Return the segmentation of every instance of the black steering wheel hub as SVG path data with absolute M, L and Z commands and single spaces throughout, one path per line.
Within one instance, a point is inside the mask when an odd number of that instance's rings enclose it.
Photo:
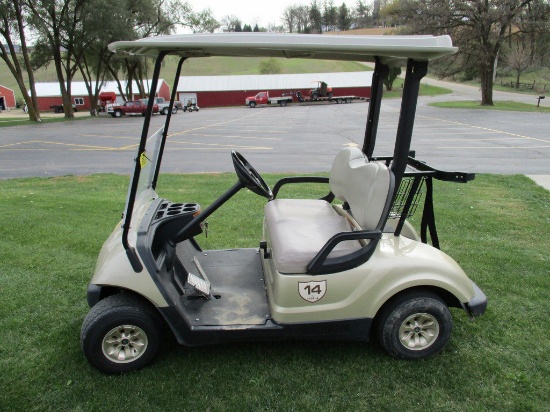
M 258 195 L 271 199 L 274 197 L 271 190 L 264 180 L 252 165 L 239 153 L 233 150 L 231 154 L 236 173 L 242 185 Z

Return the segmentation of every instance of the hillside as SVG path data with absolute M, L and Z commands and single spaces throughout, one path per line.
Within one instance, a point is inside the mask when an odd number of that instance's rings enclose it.
M 181 74 L 185 76 L 208 75 L 230 75 L 259 74 L 258 65 L 262 58 L 245 58 L 212 57 L 192 59 L 185 62 Z M 369 70 L 365 65 L 357 62 L 329 61 L 322 60 L 314 62 L 306 59 L 280 59 L 282 68 L 282 74 L 305 73 L 338 72 L 360 71 Z M 0 84 L 14 90 L 18 99 L 21 95 L 17 83 L 2 60 L 0 60 Z M 53 82 L 57 81 L 53 64 L 34 72 L 36 82 Z M 168 57 L 165 61 L 161 76 L 171 83 L 175 74 L 178 60 L 174 57 Z M 78 72 L 74 80 L 81 82 L 82 78 Z M 152 72 L 152 63 L 150 68 Z

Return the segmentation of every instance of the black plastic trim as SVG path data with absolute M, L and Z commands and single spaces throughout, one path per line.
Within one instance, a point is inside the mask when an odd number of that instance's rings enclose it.
M 283 185 L 291 184 L 304 183 L 329 183 L 329 177 L 309 176 L 292 176 L 283 178 L 277 181 L 272 191 L 274 200 L 276 198 L 279 191 Z M 331 203 L 335 196 L 331 192 L 321 199 L 325 200 Z
M 91 308 L 97 304 L 101 299 L 102 286 L 97 285 L 89 283 L 87 291 L 87 302 L 90 308 Z
M 336 234 L 328 241 L 307 266 L 307 274 L 316 275 L 339 272 L 351 269 L 360 265 L 365 262 L 371 257 L 375 250 L 382 233 L 379 229 L 375 231 L 366 231 L 344 232 Z M 341 257 L 328 259 L 328 256 L 337 244 L 348 240 L 371 240 L 368 244 L 357 251 Z
M 487 298 L 483 291 L 473 282 L 472 282 L 474 289 L 475 294 L 473 298 L 466 304 L 467 310 L 472 317 L 476 317 L 481 315 L 485 313 L 487 306 Z
M 159 307 L 159 311 L 170 327 L 178 343 L 187 346 L 197 346 L 235 342 L 256 341 L 293 340 L 336 340 L 369 341 L 369 337 L 373 319 L 367 318 L 337 321 L 313 322 L 290 324 L 279 324 L 269 319 L 262 325 L 193 326 L 188 324 L 175 307 Z

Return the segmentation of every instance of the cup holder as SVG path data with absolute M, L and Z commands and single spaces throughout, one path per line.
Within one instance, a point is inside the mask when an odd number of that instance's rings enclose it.
M 194 214 L 200 210 L 200 206 L 195 203 L 176 203 L 169 205 L 165 212 L 165 216 L 175 216 L 181 214 Z

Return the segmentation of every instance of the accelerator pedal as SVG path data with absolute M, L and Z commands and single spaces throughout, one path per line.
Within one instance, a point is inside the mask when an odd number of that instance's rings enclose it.
M 193 261 L 200 275 L 200 277 L 191 273 L 188 274 L 188 282 L 195 290 L 197 292 L 201 294 L 208 299 L 213 299 L 213 296 L 211 292 L 211 284 L 200 264 L 198 260 L 194 257 Z

